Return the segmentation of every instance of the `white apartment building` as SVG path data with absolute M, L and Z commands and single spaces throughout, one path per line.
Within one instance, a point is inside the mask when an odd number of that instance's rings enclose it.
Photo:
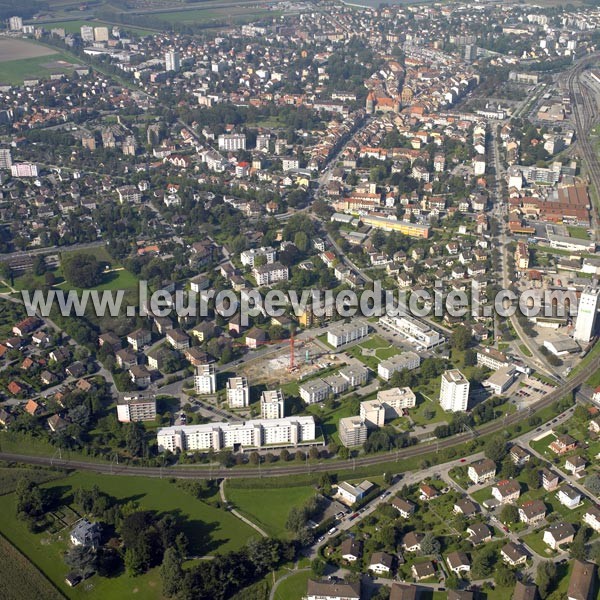
M 249 386 L 246 377 L 240 376 L 232 377 L 228 379 L 226 386 L 227 399 L 229 408 L 244 408 L 249 406 Z
M 391 316 L 384 316 L 379 319 L 380 324 L 398 333 L 415 345 L 428 349 L 438 345 L 444 341 L 443 337 L 428 325 L 414 318 L 406 316 L 393 317 Z
M 397 387 L 387 390 L 382 390 L 377 393 L 377 400 L 383 403 L 386 409 L 386 418 L 396 418 L 397 416 L 401 416 L 403 410 L 413 408 L 416 406 L 416 396 L 410 387 Z
M 139 394 L 135 395 L 124 396 L 118 400 L 117 407 L 117 416 L 119 422 L 151 421 L 155 419 L 157 414 L 156 407 L 156 397 L 152 394 Z
M 212 394 L 216 393 L 216 374 L 214 365 L 210 364 L 205 364 L 197 367 L 194 379 L 194 384 L 196 393 L 201 394 Z
M 339 375 L 345 379 L 350 387 L 357 387 L 366 384 L 368 380 L 368 368 L 361 366 L 348 366 L 343 368 L 339 370 Z
M 289 273 L 288 268 L 277 262 L 273 262 L 275 263 L 263 265 L 259 267 L 255 267 L 252 272 L 258 286 L 269 285 L 280 281 L 284 281 L 288 279 Z
M 38 169 L 37 165 L 30 163 L 18 163 L 16 164 L 12 164 L 11 169 L 11 177 L 38 177 Z
M 581 294 L 578 305 L 578 310 L 573 337 L 576 341 L 587 344 L 593 336 L 595 329 L 600 297 L 600 290 L 588 287 Z
M 378 376 L 387 381 L 391 378 L 394 373 L 405 369 L 409 370 L 413 370 L 419 367 L 420 363 L 420 356 L 414 352 L 409 351 L 392 357 L 388 359 L 381 361 L 378 366 Z
M 235 152 L 239 150 L 246 150 L 246 136 L 243 134 L 236 133 L 234 134 L 225 134 L 219 135 L 218 140 L 218 146 L 219 150 L 231 152 Z
M 327 342 L 335 348 L 361 339 L 367 336 L 369 332 L 368 324 L 358 321 L 354 321 L 350 323 L 333 324 L 328 330 L 327 335 Z
M 22 17 L 18 16 L 14 16 L 9 18 L 9 30 L 12 31 L 21 31 L 23 28 L 23 22 Z
M 94 41 L 94 28 L 91 26 L 87 26 L 85 25 L 80 27 L 80 34 L 83 41 L 86 42 L 90 43 Z
M 321 379 L 314 379 L 299 385 L 299 394 L 302 400 L 307 404 L 311 404 L 321 402 L 327 399 L 331 394 L 331 388 L 326 382 Z
M 159 451 L 206 451 L 211 449 L 217 451 L 226 448 L 235 448 L 239 446 L 246 448 L 259 448 L 267 446 L 278 447 L 295 446 L 315 441 L 315 424 L 313 416 L 297 416 L 273 420 L 267 419 L 251 420 L 244 422 L 224 422 L 193 425 L 174 426 L 159 429 L 157 433 L 157 439 Z
M 271 264 L 275 262 L 276 257 L 276 253 L 275 249 L 269 246 L 270 247 L 264 247 L 253 249 L 245 250 L 240 254 L 240 258 L 242 265 L 247 266 L 254 267 L 254 262 L 257 257 L 262 256 L 266 258 L 266 264 Z
M 455 412 L 467 410 L 470 384 L 469 382 L 459 370 L 453 369 L 443 373 L 441 378 L 440 395 L 440 404 L 445 411 Z
M 385 409 L 382 403 L 378 400 L 368 400 L 360 403 L 360 419 L 370 428 L 379 428 L 384 426 L 385 420 Z
M 166 71 L 170 71 L 179 72 L 181 63 L 180 60 L 180 52 L 173 50 L 165 53 L 165 67 Z
M 0 169 L 11 169 L 12 165 L 12 161 L 11 150 L 7 148 L 0 148 Z
M 352 416 L 350 417 L 341 418 L 338 424 L 338 431 L 341 443 L 347 447 L 358 446 L 366 443 L 368 431 L 366 423 L 358 416 Z
M 477 351 L 477 365 L 486 367 L 493 370 L 497 370 L 501 368 L 506 367 L 510 364 L 508 358 L 502 352 L 490 347 Z
M 109 40 L 109 32 L 108 27 L 94 27 L 94 40 L 97 42 L 105 42 Z
M 283 394 L 281 390 L 268 390 L 262 392 L 261 399 L 261 419 L 282 419 L 285 415 L 285 402 Z

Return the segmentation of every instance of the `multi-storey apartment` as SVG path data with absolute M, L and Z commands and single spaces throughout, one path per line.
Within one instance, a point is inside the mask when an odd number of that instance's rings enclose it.
M 246 377 L 240 376 L 236 377 L 232 377 L 228 379 L 226 386 L 227 399 L 229 408 L 244 408 L 249 406 L 249 386 Z
M 153 421 L 156 417 L 156 399 L 154 394 L 139 394 L 135 395 L 126 395 L 119 399 L 117 405 L 117 417 L 120 422 Z
M 214 364 L 205 364 L 197 367 L 194 379 L 194 384 L 196 393 L 201 394 L 214 394 L 216 391 L 216 374 Z
M 262 392 L 261 399 L 261 419 L 282 419 L 285 415 L 285 400 L 281 390 L 267 390 Z
M 453 369 L 443 373 L 441 378 L 440 397 L 440 403 L 444 411 L 456 412 L 467 410 L 470 386 L 469 382 L 459 370 Z

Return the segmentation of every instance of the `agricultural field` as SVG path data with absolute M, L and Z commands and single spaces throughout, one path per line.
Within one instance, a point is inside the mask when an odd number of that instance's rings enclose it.
M 68 55 L 34 43 L 18 39 L 2 39 L 0 43 L 0 83 L 10 84 L 17 83 L 22 83 L 25 79 L 49 77 L 51 73 L 58 73 L 72 70 L 76 67 L 72 58 Z
M 180 11 L 163 12 L 156 13 L 156 16 L 162 20 L 174 24 L 193 24 L 232 19 L 237 22 L 238 19 L 245 20 L 250 20 L 260 18 L 264 16 L 273 17 L 279 16 L 280 11 L 271 11 L 254 7 L 246 7 L 242 6 L 232 7 L 220 7 L 217 5 L 206 8 Z
M 101 476 L 91 473 L 75 473 L 67 477 L 43 485 L 61 496 L 63 503 L 63 517 L 55 516 L 55 525 L 41 533 L 32 533 L 24 522 L 13 517 L 16 512 L 16 500 L 14 494 L 8 494 L 0 497 L 0 512 L 11 517 L 0 520 L 0 532 L 23 553 L 69 598 L 78 599 L 130 598 L 134 593 L 145 599 L 161 599 L 161 589 L 159 569 L 154 569 L 142 576 L 134 577 L 125 574 L 112 578 L 93 577 L 83 584 L 71 589 L 63 582 L 68 570 L 61 557 L 68 547 L 67 535 L 70 528 L 59 529 L 58 523 L 72 520 L 73 513 L 69 505 L 74 491 L 80 487 L 89 489 L 96 483 L 102 491 L 119 499 L 121 503 L 134 502 L 142 509 L 154 510 L 159 514 L 167 513 L 175 515 L 189 539 L 189 553 L 198 557 L 240 548 L 249 539 L 257 535 L 254 530 L 223 509 L 215 507 L 215 497 L 199 500 L 168 480 L 120 476 Z
M 45 600 L 59 600 L 63 597 L 34 565 L 2 536 L 0 536 L 0 578 L 2 585 L 1 597 L 5 600 L 37 600 L 41 597 Z

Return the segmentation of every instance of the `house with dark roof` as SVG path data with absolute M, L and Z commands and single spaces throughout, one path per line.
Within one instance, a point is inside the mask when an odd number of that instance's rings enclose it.
M 462 514 L 467 517 L 471 517 L 477 514 L 479 510 L 479 508 L 477 504 L 466 497 L 459 500 L 454 504 L 453 511 L 456 514 Z
M 399 583 L 394 583 L 391 588 L 390 593 L 389 600 L 416 600 L 418 593 L 418 589 L 415 585 Z
M 484 542 L 491 541 L 492 537 L 492 532 L 488 526 L 483 523 L 474 523 L 467 528 L 468 538 L 470 542 L 474 545 L 478 545 Z
M 361 588 L 360 581 L 351 583 L 342 581 L 331 582 L 327 581 L 316 581 L 309 579 L 307 585 L 307 589 L 306 600 L 361 600 Z
M 415 509 L 415 504 L 405 499 L 396 497 L 393 500 L 391 504 L 399 513 L 403 518 L 408 518 L 414 513 Z
M 361 558 L 362 553 L 361 548 L 361 543 L 353 538 L 346 538 L 342 543 L 340 547 L 341 555 L 343 559 L 349 562 L 353 562 Z
M 589 562 L 579 560 L 575 560 L 573 566 L 567 592 L 567 600 L 592 600 L 595 596 L 595 589 L 597 584 L 596 577 L 596 565 Z
M 519 520 L 529 525 L 535 525 L 541 522 L 545 517 L 546 511 L 546 507 L 543 501 L 539 500 L 531 500 L 524 503 L 519 509 Z
M 460 576 L 461 573 L 465 573 L 470 572 L 470 561 L 467 555 L 463 552 L 456 551 L 449 553 L 446 557 L 446 561 L 450 570 L 456 574 Z
M 392 555 L 385 552 L 374 552 L 371 557 L 368 569 L 379 575 L 389 575 L 392 569 L 394 557 Z
M 425 561 L 425 562 L 413 564 L 411 567 L 411 572 L 413 577 L 416 581 L 420 581 L 427 578 L 435 576 L 436 572 L 435 567 L 432 561 Z
M 100 525 L 97 523 L 92 523 L 86 519 L 81 519 L 73 528 L 70 533 L 70 541 L 74 546 L 97 547 L 100 541 L 101 529 Z
M 543 540 L 552 550 L 558 550 L 562 545 L 570 543 L 573 541 L 575 534 L 575 529 L 570 523 L 562 522 L 554 522 L 547 527 L 543 535 Z
M 528 555 L 523 546 L 510 541 L 509 543 L 502 547 L 500 552 L 502 560 L 507 564 L 513 567 L 524 564 L 527 562 Z
M 517 581 L 515 588 L 513 592 L 512 600 L 539 600 L 539 596 L 537 590 L 537 586 L 533 584 L 525 584 L 519 581 Z
M 412 531 L 404 535 L 402 543 L 402 547 L 405 551 L 412 552 L 416 552 L 421 550 L 420 544 L 424 537 L 424 534 Z

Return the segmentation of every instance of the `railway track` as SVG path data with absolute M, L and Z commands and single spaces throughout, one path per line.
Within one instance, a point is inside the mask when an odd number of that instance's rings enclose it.
M 149 467 L 88 462 L 68 459 L 62 460 L 49 457 L 32 456 L 13 453 L 0 452 L 0 460 L 44 466 L 51 466 L 89 471 L 104 474 L 115 474 L 154 477 L 174 477 L 192 479 L 267 477 L 281 477 L 290 475 L 320 472 L 332 472 L 376 465 L 414 457 L 460 445 L 474 436 L 488 435 L 504 430 L 507 426 L 517 423 L 543 409 L 572 392 L 584 382 L 592 372 L 600 368 L 600 354 L 591 360 L 588 366 L 562 385 L 558 387 L 536 403 L 527 411 L 519 411 L 499 420 L 488 423 L 478 428 L 473 433 L 463 433 L 431 443 L 420 444 L 390 452 L 355 459 L 327 461 L 311 465 L 297 465 L 286 467 L 235 468 L 179 467 Z

